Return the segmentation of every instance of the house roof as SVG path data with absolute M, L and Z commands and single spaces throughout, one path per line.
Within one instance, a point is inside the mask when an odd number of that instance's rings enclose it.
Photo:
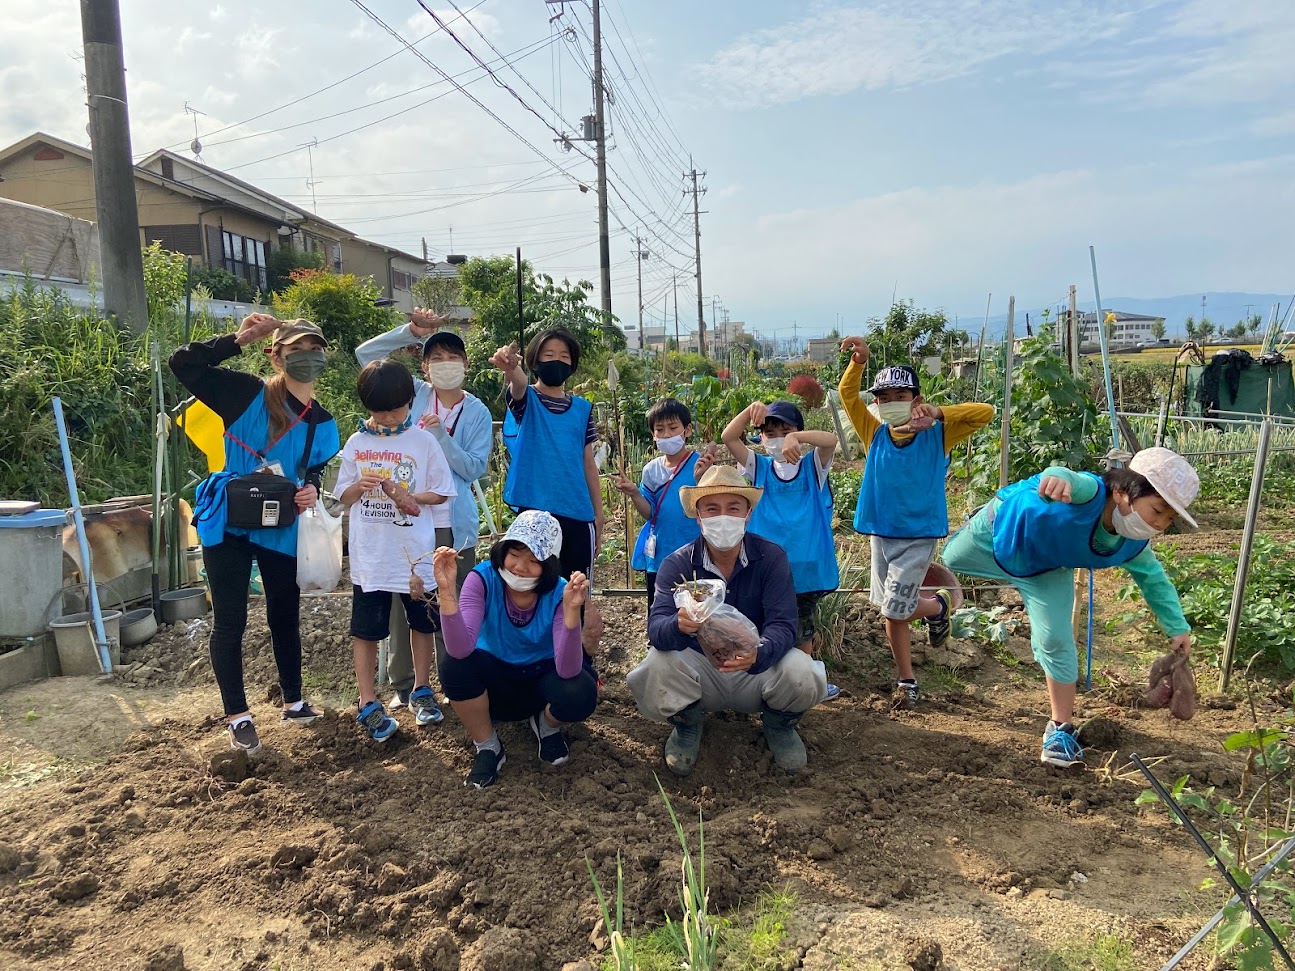
M 252 184 L 199 161 L 178 154 L 167 149 L 158 149 L 136 165 L 137 170 L 144 169 L 155 162 L 159 164 L 165 158 L 191 169 L 216 182 L 252 196 L 268 206 L 281 209 L 289 213 L 296 213 L 300 218 L 337 232 L 346 237 L 355 236 L 353 232 L 340 225 L 327 220 L 308 210 L 274 195 Z M 179 178 L 166 181 L 192 191 L 203 192 Z
M 1108 308 L 1104 313 L 1113 314 L 1117 322 L 1152 322 L 1161 318 L 1153 315 L 1147 315 L 1117 311 L 1113 311 Z M 1087 312 L 1080 315 L 1080 324 L 1093 324 L 1096 320 L 1096 312 Z

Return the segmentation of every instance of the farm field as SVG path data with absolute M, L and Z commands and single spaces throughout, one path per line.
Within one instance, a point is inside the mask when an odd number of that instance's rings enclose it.
M 589 724 L 571 730 L 573 758 L 558 770 L 541 772 L 525 725 L 500 730 L 509 758 L 498 787 L 477 793 L 461 787 L 471 747 L 451 713 L 441 727 L 418 730 L 404 712 L 400 737 L 379 750 L 354 726 L 346 595 L 307 600 L 303 609 L 307 694 L 334 709 L 309 730 L 279 726 L 266 693 L 275 676 L 263 619 L 251 614 L 246 675 L 267 750 L 250 766 L 229 751 L 205 651 L 206 621 L 177 625 L 124 657 L 121 673 L 109 681 L 55 679 L 0 694 L 0 964 L 9 969 L 523 969 L 596 968 L 604 941 L 585 857 L 605 887 L 614 884 L 617 853 L 625 866 L 626 925 L 644 932 L 678 911 L 680 849 L 653 777 L 659 776 L 696 848 L 698 812 L 704 820 L 710 907 L 741 925 L 770 889 L 794 893 L 771 964 L 732 961 L 725 967 L 1024 969 L 1079 968 L 1115 947 L 1121 968 L 1158 968 L 1224 901 L 1220 889 L 1198 889 L 1209 872 L 1202 854 L 1160 808 L 1133 805 L 1144 784 L 1124 770 L 1129 752 L 1165 759 L 1156 770 L 1166 782 L 1183 775 L 1230 792 L 1242 782 L 1243 759 L 1222 750 L 1225 737 L 1252 724 L 1248 705 L 1210 693 L 1211 668 L 1198 660 L 1203 704 L 1191 723 L 1129 706 L 1119 680 L 1140 681 L 1154 649 L 1124 627 L 1110 634 L 1118 576 L 1102 576 L 1095 690 L 1079 701 L 1089 751 L 1087 772 L 1063 774 L 1036 761 L 1045 717 L 1042 680 L 1021 630 L 1001 645 L 960 639 L 918 668 L 927 700 L 914 713 L 890 710 L 890 659 L 877 616 L 860 595 L 844 617 L 844 660 L 830 669 L 843 697 L 807 714 L 801 729 L 810 751 L 810 770 L 790 778 L 775 772 L 755 719 L 710 716 L 699 768 L 685 781 L 669 776 L 659 756 L 667 727 L 640 718 L 623 680 L 646 648 L 642 599 L 602 597 L 608 620 L 602 703 Z M 1180 551 L 1227 551 L 1240 534 L 1205 522 L 1201 533 L 1171 539 Z M 1255 699 L 1260 719 L 1281 717 L 1282 693 L 1265 688 Z M 624 586 L 623 562 L 601 566 L 599 588 Z M 1184 967 L 1210 967 L 1207 944 Z

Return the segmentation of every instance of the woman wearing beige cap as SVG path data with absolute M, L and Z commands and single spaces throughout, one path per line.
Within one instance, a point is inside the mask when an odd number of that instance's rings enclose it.
M 262 748 L 244 693 L 242 643 L 246 623 L 248 588 L 253 558 L 259 564 L 264 589 L 266 611 L 282 693 L 284 722 L 307 725 L 320 714 L 302 699 L 301 650 L 296 559 L 297 529 L 295 513 L 315 505 L 323 468 L 340 451 L 339 432 L 334 418 L 313 398 L 313 385 L 327 364 L 327 341 L 318 325 L 303 319 L 282 322 L 270 315 L 257 313 L 244 318 L 237 332 L 182 346 L 171 357 L 170 366 L 179 381 L 224 422 L 224 468 L 206 477 L 197 489 L 194 521 L 201 543 L 213 607 L 213 625 L 208 648 L 229 725 L 231 746 L 254 755 Z M 259 480 L 261 472 L 273 473 L 291 494 L 282 501 L 260 503 L 261 517 L 253 526 L 230 521 L 229 486 L 241 477 Z M 218 366 L 240 355 L 243 348 L 273 335 L 267 352 L 275 373 L 265 380 L 252 373 Z
M 955 572 L 1006 581 L 1020 590 L 1030 619 L 1032 649 L 1046 676 L 1051 714 L 1043 739 L 1041 762 L 1064 768 L 1080 763 L 1084 755 L 1072 721 L 1078 668 L 1072 621 L 1075 569 L 1121 566 L 1131 574 L 1175 652 L 1189 652 L 1190 632 L 1176 591 L 1148 542 L 1178 518 L 1194 528 L 1196 523 L 1186 510 L 1199 491 L 1198 475 L 1186 460 L 1167 448 L 1157 447 L 1139 451 L 1126 468 L 1109 470 L 1101 476 L 1055 467 L 1004 488 L 945 545 L 941 559 Z

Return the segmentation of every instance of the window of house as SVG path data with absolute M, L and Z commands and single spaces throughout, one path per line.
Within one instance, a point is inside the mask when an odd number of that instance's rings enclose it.
M 223 266 L 226 271 L 249 282 L 263 291 L 267 289 L 266 256 L 268 245 L 265 241 L 249 238 L 227 231 L 222 231 Z
M 413 274 L 408 272 L 392 269 L 392 283 L 393 289 L 407 290 L 411 290 L 414 280 Z

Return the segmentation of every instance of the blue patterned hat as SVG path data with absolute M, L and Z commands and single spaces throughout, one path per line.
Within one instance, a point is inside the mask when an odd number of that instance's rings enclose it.
M 539 510 L 528 510 L 519 514 L 504 535 L 503 540 L 518 542 L 526 546 L 540 562 L 560 555 L 562 543 L 562 534 L 560 525 L 550 513 Z

